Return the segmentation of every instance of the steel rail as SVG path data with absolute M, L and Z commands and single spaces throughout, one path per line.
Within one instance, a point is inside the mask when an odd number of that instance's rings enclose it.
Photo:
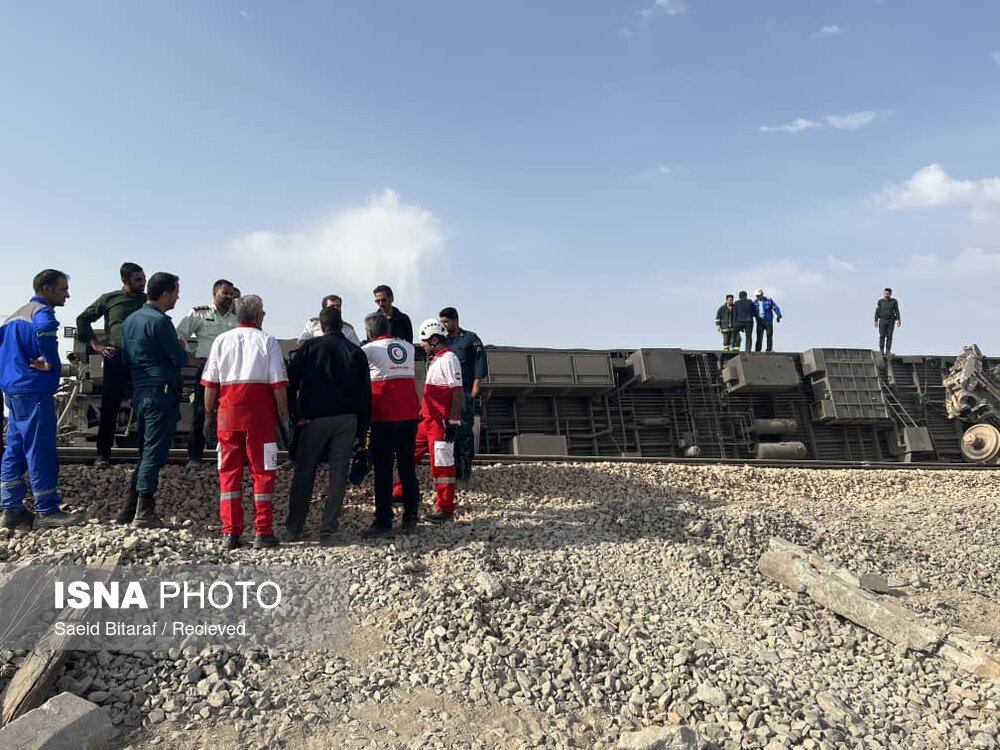
M 1000 466 L 967 463 L 867 461 L 859 462 L 823 460 L 745 459 L 719 458 L 577 456 L 534 456 L 503 454 L 482 454 L 476 456 L 475 462 L 480 465 L 489 464 L 553 463 L 566 464 L 588 464 L 603 463 L 649 465 L 717 466 L 742 466 L 760 468 L 827 469 L 927 471 L 990 471 L 1000 469 Z M 62 446 L 57 449 L 60 463 L 68 465 L 92 463 L 95 458 L 95 450 L 91 447 Z M 112 461 L 124 463 L 133 462 L 139 457 L 136 449 L 115 449 L 112 455 Z M 186 449 L 171 449 L 168 459 L 169 464 L 182 464 L 188 462 Z M 205 450 L 205 464 L 215 464 L 216 454 L 211 450 Z M 282 450 L 278 458 L 283 461 L 288 457 Z

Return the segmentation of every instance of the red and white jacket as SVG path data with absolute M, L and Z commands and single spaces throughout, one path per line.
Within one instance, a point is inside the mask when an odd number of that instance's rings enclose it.
M 384 335 L 361 347 L 369 362 L 372 397 L 371 423 L 417 420 L 419 414 L 419 402 L 416 389 L 414 357 L 414 347 L 408 342 Z
M 457 390 L 462 392 L 462 377 L 460 361 L 452 351 L 445 347 L 436 352 L 428 365 L 423 396 L 423 415 L 424 419 L 449 420 L 452 413 L 453 394 Z
M 275 338 L 252 325 L 242 324 L 221 334 L 213 342 L 201 379 L 202 386 L 219 389 L 218 431 L 254 431 L 275 430 L 277 426 L 277 410 L 273 394 L 274 389 L 287 386 L 288 379 L 280 346 Z

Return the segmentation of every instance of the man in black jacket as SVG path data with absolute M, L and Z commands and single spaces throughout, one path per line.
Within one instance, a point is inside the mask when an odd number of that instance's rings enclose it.
M 885 355 L 891 354 L 894 329 L 902 324 L 898 302 L 892 295 L 892 288 L 885 288 L 882 298 L 878 300 L 876 304 L 874 322 L 879 331 L 879 340 L 880 352 Z
M 743 335 L 745 344 L 744 352 L 751 352 L 751 342 L 756 316 L 756 310 L 753 301 L 749 300 L 747 291 L 743 290 L 739 292 L 739 299 L 733 304 L 733 315 L 735 324 L 734 333 L 737 340 L 734 351 L 739 349 L 739 336 Z
M 320 531 L 320 543 L 334 544 L 345 493 L 352 451 L 362 446 L 369 427 L 371 412 L 371 387 L 368 361 L 362 350 L 348 341 L 343 335 L 341 313 L 336 307 L 327 307 L 319 314 L 323 335 L 304 341 L 288 366 L 290 407 L 298 426 L 295 468 L 290 493 L 285 540 L 295 541 L 301 538 L 308 511 L 318 463 L 329 461 L 329 485 Z
M 392 289 L 387 285 L 378 285 L 373 291 L 374 300 L 380 311 L 390 322 L 390 336 L 400 339 L 413 343 L 413 333 L 412 324 L 408 316 L 393 305 L 394 297 Z
M 723 345 L 722 349 L 727 352 L 734 351 L 739 351 L 740 340 L 739 339 L 739 332 L 736 327 L 734 308 L 734 295 L 728 294 L 725 299 L 725 303 L 718 308 L 715 323 L 717 331 L 722 334 Z

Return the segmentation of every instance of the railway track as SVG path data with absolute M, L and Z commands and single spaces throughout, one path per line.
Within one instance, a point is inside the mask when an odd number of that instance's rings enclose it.
M 712 465 L 810 469 L 830 469 L 924 471 L 958 470 L 963 471 L 988 471 L 999 470 L 1000 466 L 953 462 L 920 462 L 906 463 L 886 461 L 856 461 L 757 459 L 687 458 L 661 457 L 555 456 L 535 456 L 500 454 L 481 454 L 476 457 L 476 464 L 551 463 L 573 463 L 577 464 L 604 463 L 656 465 L 678 464 L 692 466 L 708 466 Z M 61 464 L 70 465 L 91 463 L 95 457 L 94 448 L 64 446 L 57 449 Z M 127 463 L 137 461 L 138 451 L 130 449 L 115 449 L 112 458 L 114 462 Z M 183 464 L 188 460 L 185 449 L 171 449 L 168 459 L 169 464 Z M 206 450 L 206 464 L 212 464 L 216 461 L 214 451 Z M 279 460 L 284 461 L 288 456 L 282 450 L 279 454 Z

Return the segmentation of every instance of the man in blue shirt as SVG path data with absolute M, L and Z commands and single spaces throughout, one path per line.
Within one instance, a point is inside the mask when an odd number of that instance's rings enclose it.
M 149 280 L 147 287 L 147 303 L 127 318 L 123 325 L 123 359 L 130 369 L 133 386 L 133 410 L 137 417 L 138 430 L 144 437 L 140 459 L 131 479 L 131 489 L 124 506 L 116 521 L 122 524 L 130 523 L 137 528 L 155 528 L 163 525 L 155 511 L 155 497 L 160 469 L 166 464 L 179 416 L 179 404 L 182 382 L 181 368 L 189 363 L 188 353 L 178 338 L 172 320 L 165 314 L 174 308 L 179 298 L 179 276 L 164 272 L 156 272 Z
M 3 510 L 3 527 L 12 530 L 19 528 L 49 528 L 75 525 L 82 521 L 81 516 L 60 510 L 61 498 L 58 492 L 57 422 L 54 395 L 59 386 L 61 370 L 58 348 L 59 323 L 54 314 L 54 307 L 63 306 L 69 297 L 68 277 L 64 272 L 47 268 L 33 278 L 34 295 L 28 303 L 8 317 L 0 329 L 0 385 L 8 411 L 7 447 L 0 465 L 0 504 Z M 30 477 L 35 514 L 25 508 L 23 501 L 27 488 L 24 478 L 25 472 Z
M 754 304 L 756 309 L 756 328 L 755 351 L 760 352 L 762 348 L 763 337 L 765 333 L 767 338 L 766 351 L 773 352 L 773 324 L 775 320 L 780 323 L 782 318 L 781 310 L 773 299 L 765 296 L 762 289 L 758 288 L 755 292 Z
M 440 321 L 448 333 L 446 345 L 458 358 L 461 366 L 464 397 L 461 415 L 461 424 L 456 435 L 456 478 L 464 483 L 470 479 L 475 451 L 474 429 L 474 403 L 478 396 L 482 381 L 487 375 L 487 362 L 485 350 L 481 340 L 476 333 L 461 328 L 459 324 L 459 315 L 455 307 L 446 307 L 439 312 Z

